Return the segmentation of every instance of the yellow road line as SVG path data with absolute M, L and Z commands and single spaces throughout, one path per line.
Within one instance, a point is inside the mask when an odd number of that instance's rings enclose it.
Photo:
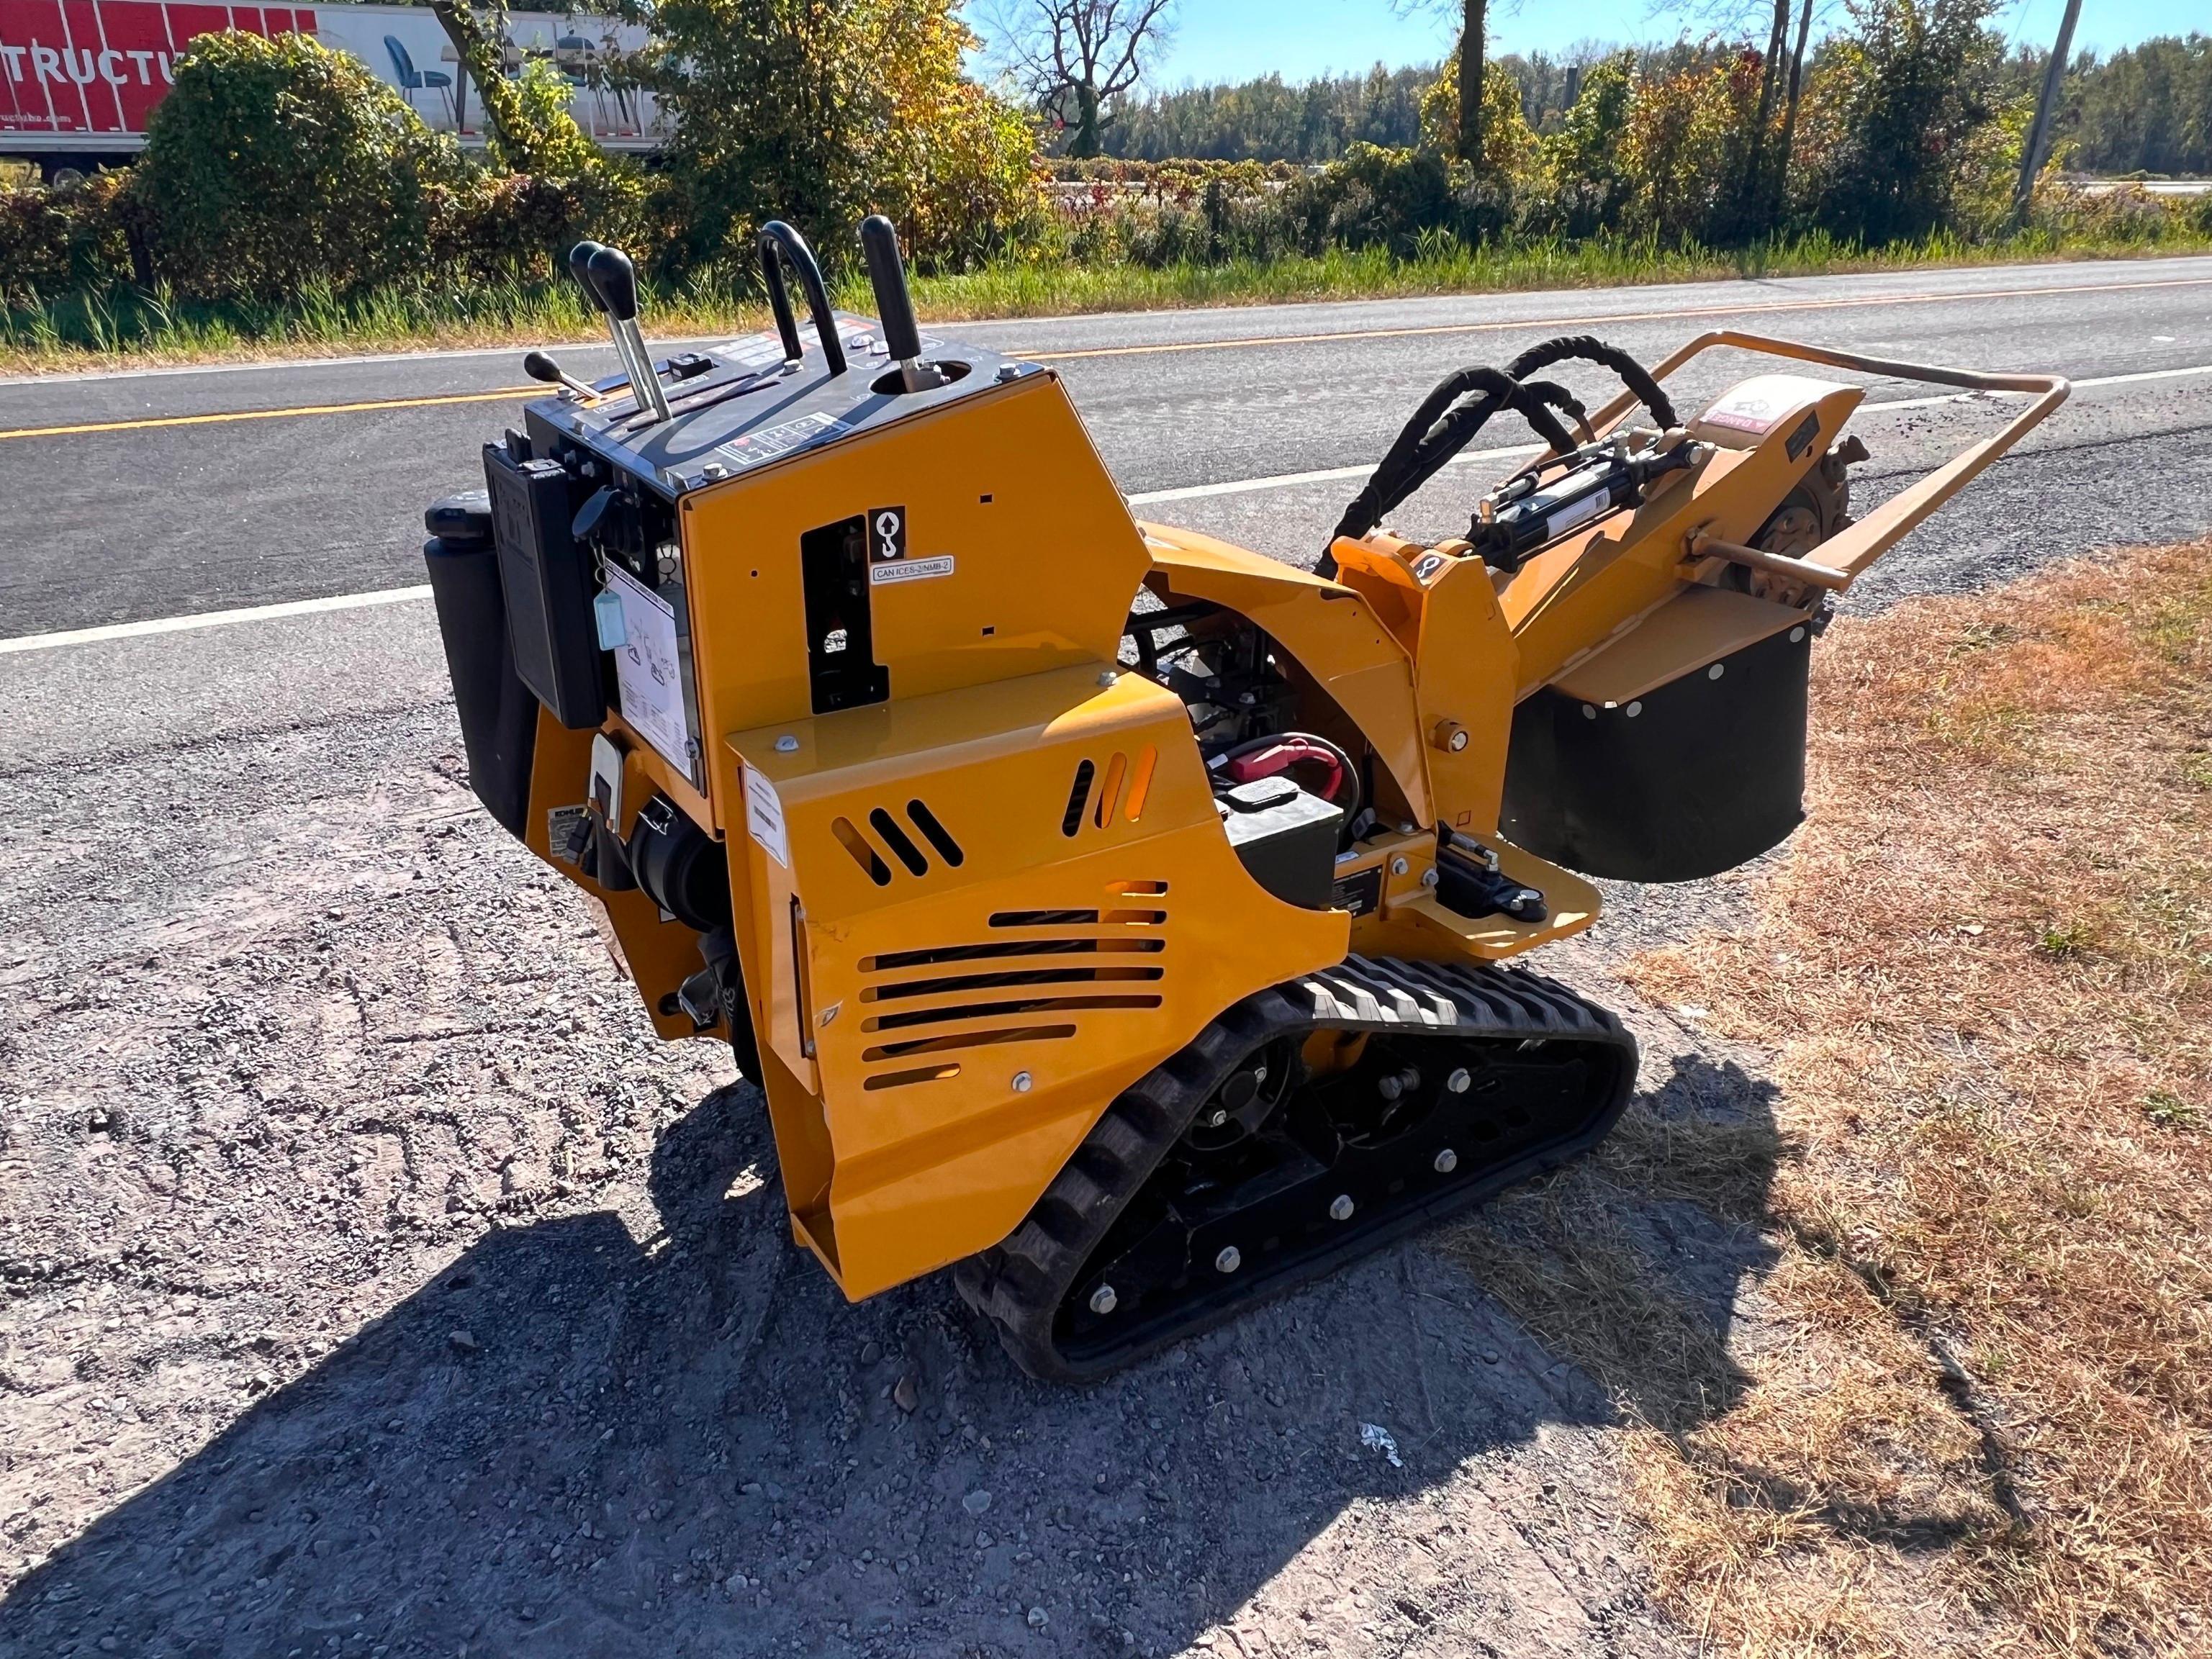
M 1958 303 L 2016 297 L 2063 296 L 2164 289 L 2212 286 L 2211 277 L 1922 295 L 1896 294 L 1752 304 L 1689 307 L 1574 317 L 1409 326 L 1006 354 L 1024 361 L 1049 362 L 1510 331 L 1561 331 L 1621 323 L 1922 304 Z M 535 385 L 489 392 L 183 416 L 158 416 L 0 430 L 0 440 L 40 438 L 504 401 L 536 394 L 543 389 Z
M 1569 330 L 1614 323 L 1721 316 L 1738 316 L 1905 304 L 1942 303 L 2044 295 L 2068 295 L 2154 289 L 2212 285 L 2212 277 L 2091 285 L 2017 289 L 1934 295 L 1885 295 L 1845 298 L 1663 309 L 1577 317 L 1428 325 L 1109 347 L 1006 355 L 1027 361 L 1043 362 L 1423 337 L 1538 330 Z
M 140 417 L 125 420 L 0 430 L 0 441 L 202 425 L 308 416 L 330 416 L 385 410 L 419 408 L 511 400 L 540 392 L 544 388 L 535 384 L 527 387 L 511 387 L 491 392 L 239 411 L 228 411 L 186 416 Z

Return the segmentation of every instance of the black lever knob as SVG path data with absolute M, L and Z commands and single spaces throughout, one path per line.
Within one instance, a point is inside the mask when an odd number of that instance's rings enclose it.
M 599 244 L 590 256 L 588 268 L 595 288 L 607 311 L 618 322 L 632 322 L 638 313 L 636 278 L 634 266 L 629 256 L 618 249 Z
M 525 356 L 522 364 L 525 373 L 536 380 L 547 384 L 561 386 L 581 397 L 592 398 L 598 394 L 591 386 L 570 375 L 548 354 L 541 350 L 532 350 Z
M 584 291 L 592 308 L 603 313 L 608 310 L 606 301 L 601 295 L 592 271 L 592 258 L 602 250 L 602 244 L 591 240 L 579 241 L 571 250 L 568 260 L 569 270 Z
M 919 358 L 921 349 L 918 329 L 902 265 L 896 228 L 886 216 L 873 214 L 861 222 L 860 233 L 885 344 L 891 358 L 903 364 Z

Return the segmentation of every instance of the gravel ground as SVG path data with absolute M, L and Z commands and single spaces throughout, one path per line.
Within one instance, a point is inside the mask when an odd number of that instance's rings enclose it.
M 8 772 L 26 811 L 0 831 L 0 1652 L 247 1655 L 1174 1652 L 1664 1655 L 1686 1646 L 1656 1610 L 1617 1505 L 1607 1401 L 1518 1328 L 1435 1244 L 1418 1240 L 1087 1392 L 1042 1387 L 1018 1376 L 938 1277 L 852 1308 L 789 1239 L 760 1099 L 715 1044 L 657 1045 L 580 902 L 488 824 L 463 787 L 428 607 L 413 605 L 0 660 L 0 692 L 30 717 Z M 1637 935 L 1630 926 L 1550 965 L 1628 1010 L 1646 1042 L 1646 1110 L 1762 1109 L 1746 1073 L 1606 983 L 1604 951 Z M 1759 1243 L 1675 1212 L 1630 1218 L 1726 1327 L 1759 1264 Z

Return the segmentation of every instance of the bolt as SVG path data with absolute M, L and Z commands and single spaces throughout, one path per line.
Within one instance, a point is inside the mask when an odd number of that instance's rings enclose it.
M 1452 1148 L 1447 1147 L 1437 1152 L 1433 1162 L 1433 1166 L 1439 1174 L 1449 1174 L 1455 1169 L 1458 1161 L 1455 1152 Z
M 1582 707 L 1582 714 L 1586 720 L 1595 720 L 1598 716 L 1598 711 L 1595 706 L 1585 702 Z
M 796 753 L 799 747 L 799 741 L 796 736 L 792 734 L 780 735 L 775 740 L 774 746 L 776 752 L 786 754 Z
M 1089 1307 L 1093 1313 L 1101 1316 L 1112 1313 L 1117 1303 L 1117 1294 L 1110 1284 L 1102 1284 L 1093 1292 L 1089 1299 Z
M 1421 1080 L 1419 1073 L 1417 1068 L 1408 1066 L 1399 1074 L 1402 1088 L 1409 1091 L 1418 1089 Z
M 1405 1090 L 1401 1078 L 1394 1074 L 1378 1079 L 1376 1086 L 1382 1098 L 1389 1102 L 1394 1102 L 1400 1098 Z
M 1218 1272 L 1224 1274 L 1235 1273 L 1241 1266 L 1241 1251 L 1235 1245 L 1224 1246 L 1216 1257 L 1214 1265 Z
M 1707 673 L 1709 680 L 1717 680 L 1723 677 L 1725 672 L 1724 664 L 1716 662 L 1709 667 Z
M 1328 1212 L 1332 1219 L 1340 1222 L 1346 1221 L 1353 1215 L 1355 1206 L 1353 1200 L 1347 1194 L 1339 1194 L 1331 1203 Z
M 1801 626 L 1792 629 L 1789 636 L 1790 641 L 1793 643 L 1802 642 L 1805 637 L 1807 630 L 1804 627 Z
M 1433 889 L 1438 886 L 1440 882 L 1439 872 L 1432 866 L 1425 871 L 1420 879 L 1422 887 L 1428 889 Z
M 1027 1093 L 1031 1088 L 1033 1080 L 1030 1073 L 1024 1071 L 1016 1073 L 1012 1080 L 1012 1087 L 1016 1093 Z
M 1455 1094 L 1464 1094 L 1471 1085 L 1471 1073 L 1466 1067 L 1455 1069 L 1447 1080 L 1447 1090 Z
M 1407 873 L 1409 867 L 1408 861 L 1402 856 L 1392 858 L 1389 866 L 1390 873 L 1394 876 L 1401 877 Z
M 1643 710 L 1643 705 L 1640 701 L 1632 701 L 1626 705 L 1625 712 L 1627 718 L 1632 719 L 1639 717 Z
M 1097 684 L 1102 687 L 1111 687 L 1117 684 L 1118 675 L 1115 671 L 1108 670 L 1100 672 L 1097 678 Z
M 1203 1121 L 1206 1127 L 1218 1127 L 1226 1122 L 1228 1115 L 1225 1110 L 1216 1109 L 1206 1116 Z
M 1000 383 L 1004 384 L 1011 381 L 1018 377 L 1021 371 L 1018 365 L 1011 363 L 1000 365 L 995 373 L 994 379 Z

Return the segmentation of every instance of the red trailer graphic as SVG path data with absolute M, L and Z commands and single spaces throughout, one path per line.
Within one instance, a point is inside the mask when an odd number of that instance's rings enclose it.
M 142 148 L 148 117 L 172 83 L 175 63 L 196 35 L 233 28 L 265 35 L 305 33 L 359 58 L 434 127 L 458 134 L 465 143 L 482 142 L 480 100 L 433 13 L 422 7 L 361 5 L 296 7 L 173 3 L 167 0 L 0 0 L 0 154 L 96 159 Z M 549 61 L 570 87 L 572 114 L 600 142 L 614 148 L 649 149 L 663 136 L 651 96 L 618 84 L 608 70 L 612 58 L 642 44 L 645 32 L 595 15 L 515 12 L 508 15 L 504 68 L 512 76 L 533 58 Z

